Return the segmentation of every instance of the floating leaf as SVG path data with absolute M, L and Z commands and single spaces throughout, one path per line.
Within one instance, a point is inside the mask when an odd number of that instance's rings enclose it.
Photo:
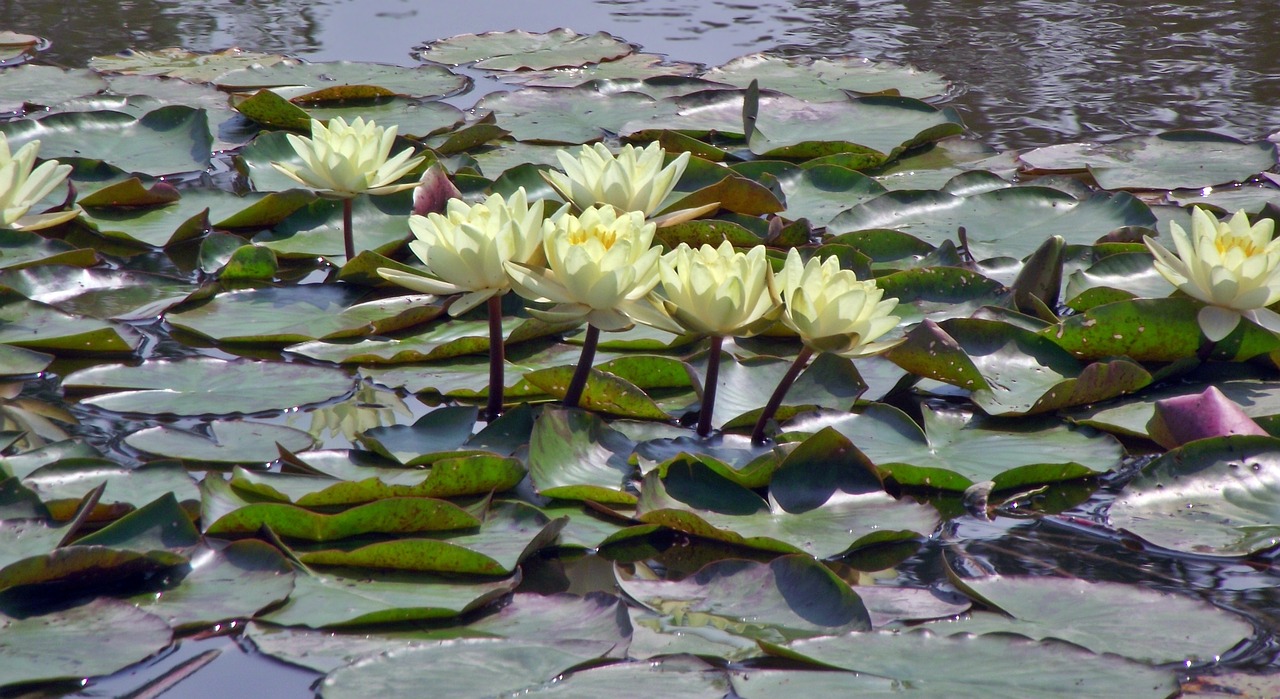
M 451 65 L 475 62 L 473 67 L 498 71 L 511 71 L 527 69 L 542 70 L 551 68 L 572 67 L 623 57 L 632 52 L 634 48 L 628 43 L 602 31 L 587 36 L 568 29 L 557 28 L 545 33 L 532 33 L 520 30 L 460 35 L 428 43 L 419 48 L 418 59 Z
M 174 634 L 162 618 L 136 609 L 133 605 L 108 598 L 99 598 L 89 603 L 41 615 L 0 612 L 0 624 L 5 630 L 5 639 L 0 648 L 0 687 L 38 682 L 79 681 L 89 677 L 107 675 L 152 656 L 170 645 Z
M 57 353 L 85 353 L 126 354 L 135 352 L 141 344 L 142 337 L 130 327 L 107 321 L 65 314 L 51 306 L 27 300 L 14 293 L 0 290 L 0 344 L 8 344 L 38 350 L 48 350 Z
M 546 408 L 535 421 L 529 448 L 530 481 L 540 494 L 550 497 L 626 505 L 635 504 L 636 497 L 625 490 L 635 471 L 627 460 L 636 443 L 608 427 L 601 419 L 590 413 L 577 410 Z
M 493 113 L 499 126 L 509 131 L 515 140 L 551 143 L 578 144 L 601 140 L 609 132 L 619 132 L 624 124 L 640 116 L 669 114 L 674 108 L 647 96 L 635 93 L 603 94 L 587 88 L 525 88 L 515 91 L 490 94 L 479 101 L 475 108 L 478 112 L 489 111 Z
M 458 92 L 466 88 L 470 80 L 439 66 L 421 66 L 410 68 L 388 65 L 335 61 L 314 63 L 280 63 L 251 66 L 223 74 L 214 81 L 220 89 L 233 92 L 247 92 L 267 88 L 288 88 L 286 95 L 296 102 L 316 102 L 363 96 L 343 89 L 376 86 L 391 94 L 422 98 L 440 97 Z
M 1209 556 L 1242 556 L 1280 544 L 1280 482 L 1280 439 L 1241 435 L 1200 440 L 1171 451 L 1149 464 L 1115 501 L 1109 511 L 1110 524 L 1161 547 Z
M 619 574 L 618 582 L 624 593 L 656 612 L 669 616 L 675 625 L 692 627 L 713 626 L 737 635 L 781 642 L 792 639 L 870 630 L 870 621 L 865 606 L 847 584 L 811 556 L 791 555 L 776 558 L 768 564 L 742 560 L 717 561 L 680 581 L 648 580 Z
M 35 301 L 55 305 L 64 312 L 104 319 L 137 320 L 155 318 L 168 308 L 187 298 L 195 289 L 190 283 L 176 278 L 118 270 L 86 269 L 77 267 L 48 265 L 38 267 L 0 272 L 0 285 L 8 287 Z
M 7 68 L 0 73 L 0 93 L 4 94 L 0 101 L 0 111 L 7 112 L 19 111 L 27 105 L 50 107 L 72 98 L 94 94 L 105 89 L 107 84 L 100 76 L 83 69 L 68 69 L 51 66 L 35 65 L 22 65 Z
M 921 99 L 942 95 L 947 92 L 949 85 L 943 77 L 935 73 L 905 66 L 848 56 L 818 57 L 785 56 L 757 53 L 736 58 L 723 65 L 704 72 L 703 78 L 745 87 L 753 80 L 758 81 L 761 89 L 776 90 L 800 99 L 817 102 L 845 100 L 848 92 L 894 94 Z
M 1276 160 L 1276 146 L 1268 141 L 1247 143 L 1225 135 L 1203 131 L 1173 131 L 1151 136 L 1132 136 L 1101 144 L 1089 143 L 1064 144 L 1031 150 L 1018 157 L 1034 170 L 1045 172 L 1072 172 L 1088 170 L 1103 189 L 1151 189 L 1204 188 L 1246 180 L 1273 167 Z
M 205 170 L 210 166 L 212 140 L 205 111 L 181 105 L 160 107 L 140 118 L 112 111 L 53 114 L 37 120 L 30 119 L 0 124 L 0 133 L 7 135 L 10 148 L 15 149 L 33 140 L 41 140 L 40 155 L 45 158 L 102 160 L 123 170 L 155 176 Z
M 178 48 L 169 48 L 156 51 L 144 51 L 129 49 L 113 56 L 99 56 L 89 59 L 89 67 L 93 70 L 102 72 L 173 77 L 186 80 L 211 82 L 229 71 L 259 65 L 269 65 L 292 60 L 279 55 L 245 51 L 235 48 L 213 53 L 197 53 Z
M 231 542 L 223 549 L 197 551 L 192 558 L 189 571 L 161 591 L 143 594 L 130 599 L 138 608 L 165 619 L 172 628 L 179 629 L 206 626 L 218 622 L 255 616 L 258 611 L 284 601 L 295 591 L 294 576 L 289 564 L 279 551 L 270 545 L 256 540 Z
M 939 411 L 923 408 L 924 430 L 898 410 L 887 405 L 873 404 L 855 408 L 848 414 L 825 413 L 791 422 L 786 429 L 807 432 L 830 426 L 843 433 L 870 462 L 901 484 L 960 491 L 978 482 L 994 481 L 998 490 L 1083 477 L 1107 471 L 1118 465 L 1124 451 L 1112 437 L 1074 430 L 1050 420 L 1023 420 L 1012 424 L 955 411 Z
M 278 447 L 299 451 L 310 448 L 315 440 L 310 434 L 293 428 L 249 421 L 225 420 L 207 423 L 207 433 L 189 431 L 162 425 L 143 429 L 126 436 L 125 443 L 138 450 L 161 456 L 196 462 L 223 463 L 267 463 L 278 457 Z
M 295 363 L 276 363 L 245 361 L 229 361 L 210 358 L 193 358 L 182 360 L 152 360 L 135 367 L 123 365 L 102 365 L 74 372 L 66 377 L 63 385 L 76 389 L 128 389 L 84 399 L 80 402 L 116 412 L 189 415 L 249 413 L 290 408 L 326 400 L 343 395 L 352 389 L 352 379 L 339 370 Z

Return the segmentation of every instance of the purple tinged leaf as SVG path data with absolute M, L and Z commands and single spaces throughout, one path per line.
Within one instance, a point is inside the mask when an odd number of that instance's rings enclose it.
M 1160 400 L 1155 403 L 1155 414 L 1147 424 L 1149 436 L 1164 448 L 1171 449 L 1195 440 L 1228 435 L 1269 435 L 1235 403 L 1228 398 L 1216 387 L 1211 386 L 1202 393 Z
M 461 198 L 461 193 L 451 181 L 445 171 L 439 164 L 435 162 L 423 174 L 419 184 L 413 191 L 413 214 L 424 216 L 430 213 L 441 213 L 445 211 L 447 201 L 452 198 Z

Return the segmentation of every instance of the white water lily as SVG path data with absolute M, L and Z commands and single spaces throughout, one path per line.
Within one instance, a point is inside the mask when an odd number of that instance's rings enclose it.
M 273 167 L 303 185 L 334 197 L 348 199 L 363 193 L 377 195 L 393 193 L 414 187 L 416 183 L 394 183 L 423 162 L 425 156 L 413 156 L 413 148 L 407 148 L 393 156 L 389 155 L 398 129 L 394 126 L 384 128 L 358 117 L 349 124 L 341 117 L 330 120 L 328 127 L 316 120 L 311 121 L 311 138 L 290 134 L 286 135 L 294 150 L 303 161 L 303 166 L 272 162 Z
M 528 206 L 524 188 L 518 188 L 507 201 L 499 194 L 490 195 L 483 203 L 471 205 L 457 198 L 447 201 L 445 214 L 431 213 L 426 216 L 412 215 L 408 223 L 416 238 L 408 245 L 426 268 L 428 276 L 387 268 L 378 268 L 377 273 L 385 279 L 417 291 L 438 295 L 464 294 L 449 307 L 449 315 L 456 316 L 468 311 L 492 297 L 508 293 L 511 285 L 504 265 L 508 260 L 537 266 L 542 263 L 542 244 L 543 201 Z
M 592 206 L 609 205 L 621 212 L 640 211 L 647 217 L 652 215 L 673 189 L 687 166 L 690 156 L 688 152 L 682 153 L 664 167 L 665 150 L 655 141 L 642 150 L 626 144 L 615 157 L 603 144 L 584 145 L 576 157 L 562 150 L 556 154 L 564 172 L 550 171 L 543 173 L 544 178 L 566 199 L 582 210 Z
M 665 312 L 665 317 L 637 316 L 637 320 L 676 333 L 690 333 L 717 337 L 750 336 L 764 330 L 776 317 L 780 302 L 775 289 L 772 269 L 768 263 L 765 246 L 757 246 L 745 253 L 736 251 L 731 242 L 725 241 L 718 247 L 704 245 L 695 250 L 683 242 L 659 261 L 660 287 L 654 292 Z
M 1224 338 L 1234 330 L 1243 316 L 1273 332 L 1280 332 L 1280 314 L 1265 308 L 1280 300 L 1280 240 L 1273 240 L 1274 221 L 1266 218 L 1251 226 L 1244 211 L 1239 211 L 1227 222 L 1220 222 L 1207 212 L 1197 207 L 1192 210 L 1192 228 L 1190 236 L 1176 223 L 1169 224 L 1176 251 L 1175 255 L 1149 237 L 1143 239 L 1155 259 L 1155 268 L 1169 282 L 1185 293 L 1207 304 L 1198 314 L 1198 323 L 1207 338 L 1215 342 Z
M 784 304 L 781 321 L 798 335 L 805 345 L 816 352 L 827 352 L 847 357 L 867 356 L 889 349 L 902 341 L 875 342 L 879 338 L 896 327 L 902 319 L 892 314 L 898 303 L 896 298 L 883 299 L 883 293 L 874 280 L 859 280 L 852 270 L 842 269 L 837 258 L 831 257 L 821 260 L 815 257 L 805 263 L 797 250 L 792 248 L 782 270 L 776 277 L 776 285 Z
M 585 208 L 578 216 L 561 209 L 543 224 L 543 248 L 547 264 L 544 269 L 511 262 L 506 264 L 513 288 L 520 295 L 531 300 L 558 304 L 549 311 L 530 310 L 531 314 L 551 322 L 584 321 L 603 331 L 623 330 L 633 326 L 629 312 L 658 282 L 657 265 L 662 250 L 652 245 L 656 225 L 644 222 L 644 215 L 637 211 L 619 213 L 609 206 Z
M 53 226 L 75 218 L 79 213 L 79 209 L 75 208 L 65 211 L 28 215 L 29 209 L 50 193 L 66 179 L 72 168 L 55 160 L 49 160 L 36 167 L 35 162 L 41 142 L 37 140 L 29 142 L 15 152 L 11 152 L 6 136 L 0 133 L 0 229 L 14 229 L 33 230 Z

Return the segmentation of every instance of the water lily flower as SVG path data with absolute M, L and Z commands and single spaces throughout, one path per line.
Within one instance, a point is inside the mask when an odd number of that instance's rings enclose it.
M 658 283 L 657 264 L 662 250 L 652 245 L 656 224 L 645 222 L 643 213 L 636 211 L 620 213 L 610 206 L 590 206 L 576 216 L 563 207 L 543 224 L 543 248 L 547 266 L 541 270 L 509 261 L 506 266 L 513 288 L 518 294 L 534 301 L 556 303 L 548 312 L 529 308 L 530 314 L 552 323 L 586 321 L 588 325 L 580 360 L 566 391 L 564 404 L 573 408 L 578 405 L 586 385 L 601 330 L 618 331 L 632 327 L 631 313 Z
M 738 252 L 727 239 L 717 248 L 706 244 L 695 250 L 684 243 L 662 257 L 659 265 L 660 287 L 655 290 L 655 313 L 632 312 L 636 320 L 675 333 L 692 333 L 711 337 L 711 343 L 696 433 L 701 437 L 709 436 L 717 388 L 721 348 L 726 337 L 755 335 L 774 322 L 780 303 L 774 286 L 772 269 L 767 260 L 765 247 L 760 244 L 746 253 Z
M 288 134 L 287 139 L 303 162 L 301 166 L 272 162 L 273 167 L 301 184 L 333 197 L 347 199 L 363 193 L 376 195 L 389 194 L 414 187 L 416 183 L 394 183 L 424 161 L 424 156 L 413 156 L 413 148 L 406 148 L 394 156 L 389 156 L 397 130 L 396 126 L 382 127 L 358 117 L 349 124 L 342 117 L 331 119 L 328 128 L 318 120 L 311 120 L 311 138 Z
M 662 257 L 658 269 L 661 285 L 654 293 L 666 314 L 666 318 L 649 316 L 637 319 L 673 333 L 690 333 L 714 337 L 751 336 L 767 328 L 776 318 L 780 302 L 774 286 L 774 275 L 766 257 L 766 248 L 760 244 L 746 253 L 738 252 L 729 241 L 725 241 L 718 247 L 704 245 L 696 250 L 683 243 Z
M 1242 316 L 1274 332 L 1280 332 L 1280 315 L 1266 307 L 1280 300 L 1280 240 L 1273 240 L 1274 221 L 1266 218 L 1251 226 L 1244 211 L 1239 211 L 1227 222 L 1220 222 L 1204 210 L 1197 207 L 1192 210 L 1192 228 L 1190 236 L 1176 223 L 1169 224 L 1177 252 L 1176 256 L 1148 236 L 1143 240 L 1155 258 L 1155 269 L 1172 284 L 1185 293 L 1207 304 L 1197 316 L 1199 326 L 1209 340 L 1216 343 L 1234 331 Z
M 551 322 L 570 322 L 581 320 L 604 331 L 624 330 L 634 325 L 627 312 L 650 292 L 658 282 L 658 265 L 661 249 L 652 245 L 656 225 L 646 222 L 639 210 L 620 213 L 608 206 L 586 208 L 577 216 L 563 209 L 543 223 L 543 248 L 547 264 L 543 269 L 513 261 L 505 264 L 515 292 L 531 300 L 558 304 L 549 311 L 530 310 L 531 314 Z
M 691 155 L 687 152 L 682 153 L 664 167 L 665 150 L 656 141 L 643 149 L 627 144 L 615 157 L 604 144 L 583 145 L 577 158 L 562 150 L 556 154 L 564 172 L 551 171 L 543 173 L 544 178 L 566 199 L 582 211 L 591 206 L 610 205 L 620 212 L 639 211 L 646 217 L 651 216 L 673 189 L 687 166 Z
M 378 274 L 385 279 L 414 290 L 437 295 L 462 294 L 448 309 L 451 316 L 461 315 L 492 297 L 506 294 L 512 286 L 504 264 L 511 260 L 534 268 L 542 265 L 543 200 L 529 206 L 524 188 L 519 188 L 507 200 L 500 194 L 491 195 L 480 204 L 470 205 L 459 199 L 449 199 L 444 214 L 412 215 L 408 224 L 416 238 L 408 246 L 427 268 L 426 276 L 388 268 L 378 268 Z
M 784 303 L 781 319 L 782 323 L 796 333 L 804 344 L 815 352 L 827 352 L 847 357 L 867 356 L 887 350 L 902 341 L 874 342 L 897 326 L 901 319 L 891 314 L 899 302 L 896 298 L 883 299 L 883 293 L 874 280 L 859 280 L 853 270 L 841 269 L 838 259 L 834 256 L 821 260 L 815 257 L 805 263 L 794 247 L 789 253 L 783 268 L 776 278 L 779 293 Z
M 396 133 L 396 126 L 384 128 L 358 117 L 349 124 L 339 117 L 331 120 L 328 127 L 316 120 L 311 121 L 312 136 L 308 138 L 289 133 L 286 137 L 303 162 L 301 166 L 272 162 L 274 168 L 294 180 L 327 196 L 343 200 L 344 251 L 348 261 L 355 256 L 352 219 L 352 199 L 359 194 L 382 195 L 413 188 L 417 183 L 395 183 L 425 160 L 425 156 L 413 156 L 413 148 L 407 148 L 391 157 L 390 153 Z
M 50 193 L 66 179 L 73 167 L 51 159 L 36 167 L 35 162 L 40 145 L 39 139 L 29 142 L 15 152 L 11 152 L 7 138 L 4 134 L 0 134 L 0 229 L 12 229 L 33 230 L 50 227 L 71 220 L 79 214 L 79 209 L 75 208 L 65 211 L 28 215 L 29 209 Z
M 806 263 L 793 247 L 775 280 L 783 303 L 781 322 L 798 335 L 804 346 L 766 404 L 753 429 L 752 440 L 757 444 L 765 442 L 764 432 L 791 386 L 814 353 L 827 352 L 851 358 L 871 355 L 890 349 L 903 340 L 879 342 L 875 341 L 897 326 L 901 319 L 892 314 L 898 303 L 897 298 L 883 299 L 883 292 L 873 280 L 859 280 L 852 270 L 842 269 L 836 257 L 812 258 Z

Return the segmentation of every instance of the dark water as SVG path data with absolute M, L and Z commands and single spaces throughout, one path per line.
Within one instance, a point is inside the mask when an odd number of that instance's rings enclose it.
M 1262 138 L 1280 127 L 1280 3 L 1267 0 L 1230 2 L 1145 2 L 1141 0 L 860 0 L 559 0 L 550 3 L 515 0 L 202 0 L 0 0 L 0 27 L 46 36 L 55 43 L 44 58 L 71 67 L 130 46 L 149 48 L 178 45 L 202 51 L 230 47 L 290 53 L 312 60 L 350 60 L 412 64 L 411 47 L 426 41 L 462 33 L 520 28 L 536 32 L 564 25 L 580 32 L 608 31 L 670 58 L 716 65 L 741 54 L 774 49 L 800 54 L 851 54 L 912 64 L 947 75 L 959 88 L 951 100 L 981 139 L 996 147 L 1011 148 L 1157 132 L 1174 128 L 1216 129 L 1246 139 Z

